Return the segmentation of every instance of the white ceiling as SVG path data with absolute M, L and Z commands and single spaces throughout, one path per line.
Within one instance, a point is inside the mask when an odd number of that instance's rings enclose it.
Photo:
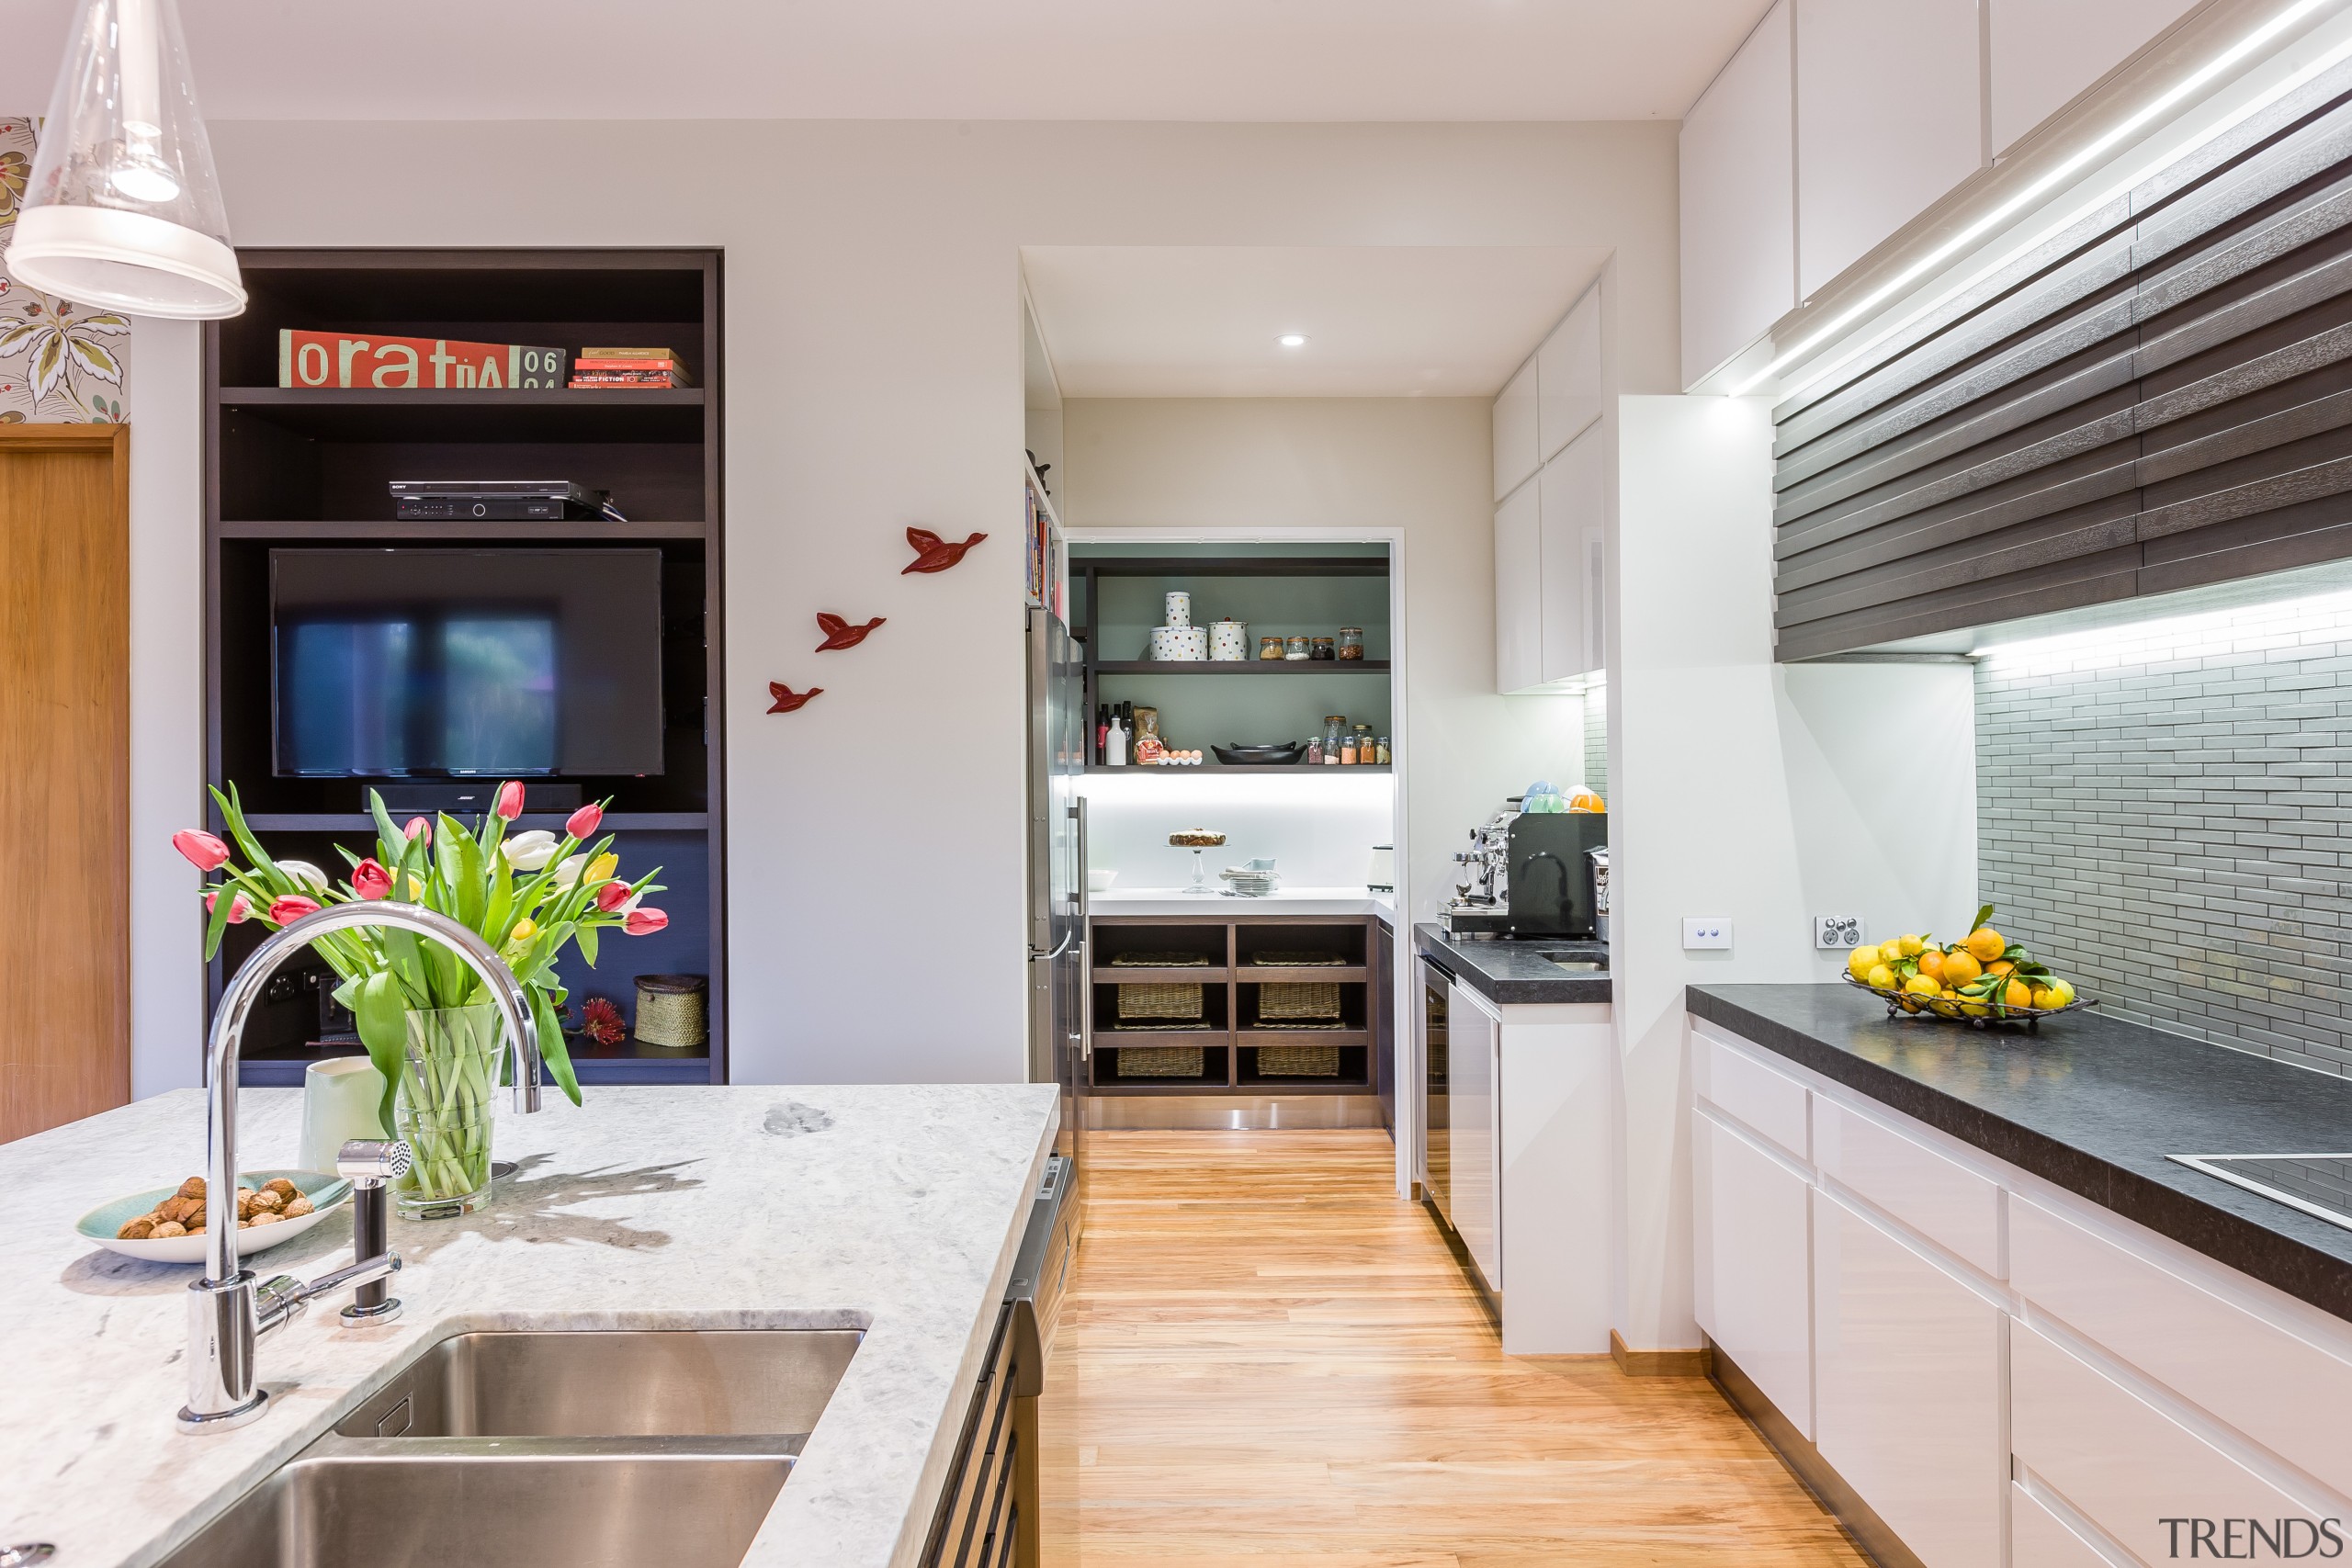
M 1608 254 L 1599 248 L 1370 246 L 1348 248 L 1151 247 L 1026 247 L 1022 254 L 1035 313 L 1065 397 L 1306 397 L 1492 396 L 1597 275 Z M 1275 340 L 1291 332 L 1308 337 L 1304 348 L 1285 349 Z
M 291 0 L 191 0 L 181 8 L 204 110 L 210 118 L 825 118 L 1401 121 L 1679 118 L 1767 7 L 1768 0 L 403 0 L 399 4 Z M 46 107 L 73 0 L 0 0 L 0 112 L 30 113 Z

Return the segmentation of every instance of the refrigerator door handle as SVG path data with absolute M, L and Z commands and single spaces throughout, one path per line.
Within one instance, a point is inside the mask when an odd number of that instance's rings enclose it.
M 1070 949 L 1074 939 L 1070 933 L 1065 932 L 1059 943 L 1049 952 L 1031 948 L 1029 953 L 1030 961 L 1035 962 L 1057 959 Z

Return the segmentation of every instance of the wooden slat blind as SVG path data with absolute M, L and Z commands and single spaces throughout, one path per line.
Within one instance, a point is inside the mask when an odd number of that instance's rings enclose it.
M 2204 147 L 1947 306 L 1843 379 L 1809 389 L 1776 409 L 1776 619 L 1781 660 L 1815 658 L 1916 637 L 2352 557 L 2352 71 L 2338 71 Z

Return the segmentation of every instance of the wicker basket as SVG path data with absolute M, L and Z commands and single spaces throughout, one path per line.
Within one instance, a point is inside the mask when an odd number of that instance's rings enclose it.
M 1189 1078 L 1201 1077 L 1204 1069 L 1204 1050 L 1198 1046 L 1119 1046 L 1117 1050 L 1116 1074 L 1122 1077 Z
M 1118 1017 L 1123 1021 L 1148 1020 L 1198 1020 L 1204 1017 L 1204 987 L 1198 984 L 1122 984 L 1118 987 Z
M 1335 982 L 1268 982 L 1259 987 L 1258 1017 L 1264 1021 L 1322 1022 L 1335 1027 L 1340 1017 L 1340 986 Z
M 1337 1077 L 1340 1068 L 1340 1048 L 1334 1045 L 1263 1045 L 1257 1048 L 1258 1073 L 1262 1077 Z

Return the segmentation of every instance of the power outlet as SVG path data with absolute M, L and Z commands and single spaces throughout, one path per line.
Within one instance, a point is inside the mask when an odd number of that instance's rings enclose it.
M 1850 916 L 1815 916 L 1815 948 L 1822 950 L 1846 951 L 1858 948 L 1862 942 L 1861 918 Z
M 1732 946 L 1732 923 L 1728 919 L 1720 917 L 1684 917 L 1682 947 L 1687 951 L 1729 951 Z

